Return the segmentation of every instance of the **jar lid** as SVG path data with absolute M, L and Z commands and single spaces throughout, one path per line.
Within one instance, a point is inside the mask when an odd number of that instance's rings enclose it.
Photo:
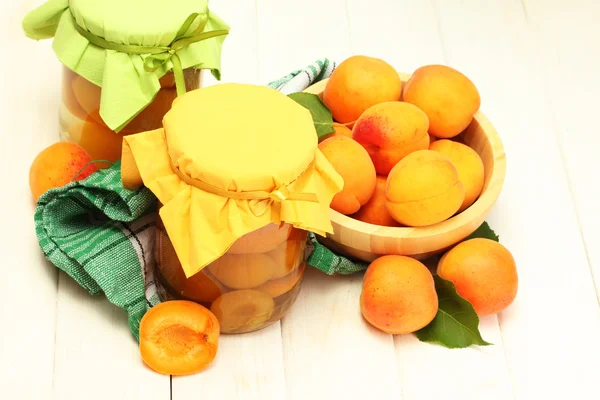
M 67 67 L 96 85 L 102 87 L 100 115 L 109 128 L 118 132 L 151 102 L 160 88 L 159 79 L 171 69 L 175 74 L 178 93 L 185 91 L 181 70 L 187 68 L 209 69 L 220 80 L 220 62 L 222 45 L 229 30 L 229 26 L 208 9 L 208 0 L 126 0 L 50 0 L 26 15 L 23 21 L 23 29 L 28 37 L 38 40 L 54 37 L 52 48 L 60 61 Z
M 270 224 L 286 222 L 296 227 L 324 235 L 333 231 L 329 216 L 329 206 L 334 195 L 343 189 L 343 180 L 319 150 L 317 136 L 310 112 L 287 96 L 271 88 L 247 84 L 221 84 L 188 92 L 177 98 L 163 120 L 164 128 L 124 137 L 121 169 L 124 186 L 131 188 L 143 184 L 155 194 L 162 205 L 160 215 L 187 276 L 191 276 L 222 255 L 239 237 Z

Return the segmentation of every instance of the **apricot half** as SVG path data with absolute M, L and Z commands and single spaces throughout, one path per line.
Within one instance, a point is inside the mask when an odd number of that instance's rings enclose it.
M 272 258 L 265 254 L 257 253 L 249 253 L 247 254 L 225 254 L 210 264 L 206 267 L 216 279 L 228 287 L 236 289 L 243 289 L 252 288 L 260 285 L 269 280 L 272 276 L 276 268 L 275 262 Z
M 306 240 L 306 232 L 301 240 L 289 240 L 283 243 L 267 254 L 273 259 L 274 263 L 270 279 L 277 279 L 287 275 L 298 267 L 302 263 Z
M 78 74 L 72 79 L 72 92 L 80 107 L 84 110 L 87 115 L 100 124 L 105 124 L 99 114 L 101 99 L 101 88 Z
M 88 113 L 84 110 L 78 102 L 73 92 L 73 81 L 78 75 L 74 72 L 66 67 L 64 67 L 63 70 L 62 85 L 62 89 L 61 98 L 62 102 L 69 112 L 79 119 L 84 120 L 88 117 Z
M 287 275 L 282 277 L 278 279 L 273 279 L 268 281 L 256 288 L 258 290 L 268 293 L 271 297 L 275 298 L 280 296 L 292 290 L 300 280 L 303 277 L 306 266 L 303 262 L 300 267 L 301 268 L 296 269 Z
M 91 117 L 88 117 L 81 130 L 80 138 L 78 142 L 90 155 L 94 160 L 106 160 L 115 162 L 121 158 L 122 145 L 124 133 L 116 133 L 103 124 L 96 121 Z
M 157 234 L 158 238 L 157 243 L 157 262 L 159 271 L 170 287 L 179 295 L 194 301 L 210 303 L 220 296 L 225 289 L 212 279 L 203 271 L 201 271 L 188 278 L 186 276 L 183 270 L 182 266 L 168 237 L 165 233 L 159 231 Z
M 225 293 L 216 300 L 211 306 L 211 310 L 215 315 L 219 321 L 222 333 L 232 333 L 236 331 L 250 331 L 255 330 L 263 326 L 270 318 L 274 310 L 274 302 L 272 297 L 267 293 L 262 291 L 250 289 L 238 290 Z
M 363 317 L 371 324 L 384 332 L 394 334 L 402 334 L 416 331 L 428 325 L 434 318 L 438 310 L 438 299 L 432 275 L 425 265 L 410 257 L 395 255 L 387 255 L 378 258 L 370 264 L 365 273 L 360 298 L 360 306 Z
M 247 234 L 236 240 L 226 253 L 235 254 L 258 253 L 265 253 L 274 249 L 282 243 L 286 241 L 292 232 L 293 225 L 286 223 L 277 224 L 271 223 L 263 227 Z
M 459 180 L 457 170 L 448 157 L 432 150 L 419 150 L 408 155 L 395 166 L 388 176 L 386 190 L 386 206 L 391 216 L 397 221 L 408 226 L 424 226 L 442 222 L 455 214 L 463 202 L 465 194 L 464 186 Z
M 151 308 L 142 318 L 139 329 L 140 337 L 140 352 L 143 360 L 151 369 L 162 374 L 171 375 L 184 375 L 194 373 L 203 369 L 213 361 L 217 353 L 220 330 L 220 324 L 215 315 L 206 308 L 194 302 L 182 300 L 174 300 L 161 303 Z
M 164 116 L 170 109 L 177 95 L 175 88 L 163 88 L 157 92 L 152 102 L 143 109 L 122 129 L 128 133 L 137 133 L 157 129 L 162 127 L 162 120 Z M 72 81 L 71 87 L 74 97 L 81 108 L 88 115 L 99 124 L 106 125 L 100 115 L 101 95 L 102 89 L 98 86 L 77 74 Z M 163 83 L 168 84 L 166 77 Z M 72 105 L 70 110 L 76 110 Z
M 149 104 L 132 120 L 123 128 L 129 133 L 135 133 L 148 131 L 158 129 L 162 127 L 162 121 L 165 115 L 171 108 L 173 102 L 177 96 L 176 89 L 162 89 L 158 91 L 153 101 Z

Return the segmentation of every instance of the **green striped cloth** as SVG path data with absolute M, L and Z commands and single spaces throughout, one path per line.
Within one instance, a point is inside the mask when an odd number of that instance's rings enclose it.
M 160 302 L 154 282 L 153 271 L 154 266 L 152 250 L 154 241 L 156 198 L 146 187 L 133 191 L 123 189 L 120 176 L 120 162 L 110 168 L 96 172 L 84 180 L 73 182 L 63 187 L 50 190 L 40 197 L 34 215 L 36 234 L 41 248 L 46 258 L 76 281 L 92 295 L 104 293 L 110 302 L 128 311 L 131 330 L 138 339 L 139 322 L 148 308 Z M 147 282 L 152 290 L 145 290 Z
M 76 281 L 92 295 L 104 294 L 110 302 L 127 311 L 131 331 L 139 341 L 139 322 L 148 309 L 169 297 L 163 287 L 155 280 L 154 244 L 156 225 L 157 200 L 150 190 L 144 187 L 137 190 L 128 190 L 123 188 L 120 175 L 120 163 L 116 162 L 112 167 L 96 172 L 84 180 L 73 182 L 63 187 L 50 190 L 40 197 L 34 215 L 37 238 L 46 258 Z M 311 233 L 307 249 L 308 264 L 328 274 L 348 274 L 364 270 L 368 264 L 354 262 L 336 254 L 319 243 Z M 330 75 L 335 64 L 324 58 L 302 70 L 296 71 L 279 80 L 268 85 L 286 92 L 302 90 L 311 84 Z
M 270 82 L 268 86 L 285 94 L 300 92 L 304 90 L 309 86 L 321 80 L 329 77 L 337 65 L 335 63 L 326 58 L 321 60 L 318 60 L 302 69 L 295 70 L 277 80 Z

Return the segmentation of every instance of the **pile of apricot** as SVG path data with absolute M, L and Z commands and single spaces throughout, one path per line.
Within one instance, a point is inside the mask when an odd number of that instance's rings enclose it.
M 332 111 L 335 133 L 320 142 L 320 149 L 344 179 L 344 188 L 332 201 L 331 208 L 341 213 L 371 224 L 386 226 L 425 226 L 442 222 L 472 205 L 481 193 L 484 182 L 484 165 L 476 151 L 455 139 L 471 122 L 480 105 L 480 96 L 473 82 L 459 71 L 444 65 L 428 65 L 418 68 L 404 85 L 395 69 L 383 60 L 364 56 L 353 56 L 343 61 L 332 74 L 323 93 L 323 102 Z
M 334 71 L 326 84 L 322 97 L 324 103 L 331 111 L 334 121 L 334 133 L 320 141 L 319 148 L 344 180 L 344 189 L 334 197 L 330 207 L 337 212 L 370 224 L 393 227 L 407 226 L 420 227 L 440 223 L 470 207 L 481 194 L 484 183 L 484 165 L 478 153 L 458 139 L 460 134 L 469 126 L 480 106 L 480 95 L 474 83 L 460 71 L 446 65 L 426 65 L 416 69 L 405 84 L 391 65 L 381 59 L 359 55 L 344 60 Z M 374 326 L 388 333 L 399 334 L 417 331 L 430 323 L 436 315 L 439 305 L 432 274 L 422 262 L 406 256 L 388 255 L 372 261 L 365 274 L 360 302 L 363 317 Z M 515 262 L 510 252 L 500 243 L 487 239 L 473 239 L 462 242 L 448 251 L 438 263 L 437 275 L 453 282 L 459 295 L 468 300 L 479 315 L 494 314 L 506 308 L 516 297 L 518 280 Z

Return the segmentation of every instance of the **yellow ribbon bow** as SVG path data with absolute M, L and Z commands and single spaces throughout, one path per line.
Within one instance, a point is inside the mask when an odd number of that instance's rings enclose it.
M 171 162 L 171 168 L 179 178 L 187 184 L 209 193 L 237 200 L 249 200 L 249 206 L 254 215 L 261 216 L 269 207 L 274 202 L 282 202 L 286 200 L 292 200 L 312 202 L 318 203 L 318 196 L 314 193 L 299 193 L 290 191 L 287 185 L 282 184 L 277 188 L 271 191 L 247 191 L 239 192 L 223 189 L 212 185 L 198 179 L 191 178 L 185 174 Z

